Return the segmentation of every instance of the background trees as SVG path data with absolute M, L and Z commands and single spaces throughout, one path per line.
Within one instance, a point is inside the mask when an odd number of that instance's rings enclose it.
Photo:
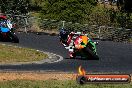
M 17 14 L 25 14 L 31 11 L 39 11 L 41 13 L 41 17 L 48 19 L 51 19 L 62 20 L 76 22 L 84 22 L 84 21 L 89 14 L 91 13 L 91 9 L 95 6 L 97 5 L 96 0 L 0 0 L 1 2 L 1 6 L 0 4 L 2 12 Z
M 0 8 L 3 13 L 14 14 L 25 14 L 30 10 L 28 9 L 30 5 L 29 4 L 30 1 L 28 0 L 0 0 L 0 7 L 2 8 Z
M 41 10 L 42 14 L 40 15 L 47 19 L 63 20 L 73 22 L 80 22 L 78 23 L 84 22 L 84 21 L 89 14 L 91 13 L 91 9 L 96 5 L 96 1 L 94 0 L 47 0 L 45 1 L 41 4 L 40 5 L 42 8 L 42 12 Z
M 132 23 L 132 17 L 131 19 L 132 8 L 132 0 L 117 0 L 117 6 L 120 11 L 121 15 L 122 18 L 126 18 L 121 21 L 123 21 L 122 24 L 123 22 L 122 26 L 124 24 L 123 28 L 124 27 L 131 28 L 132 26 L 131 27 Z
M 132 0 L 117 0 L 117 5 L 118 9 L 119 10 L 115 10 L 112 8 L 106 8 L 99 6 L 98 5 L 97 0 L 0 0 L 0 9 L 3 13 L 19 15 L 25 15 L 25 14 L 33 12 L 32 16 L 33 15 L 42 19 L 48 19 L 60 21 L 64 20 L 69 22 L 85 24 L 86 22 L 86 24 L 91 23 L 89 24 L 107 25 L 112 25 L 113 23 L 117 25 L 119 24 L 124 27 L 127 25 L 128 26 L 131 21 L 132 4 Z M 113 0 L 107 0 L 110 2 L 111 5 L 113 2 Z M 114 0 L 115 2 L 116 0 Z M 106 5 L 105 7 L 107 7 Z
M 132 0 L 117 0 L 117 5 L 119 9 L 119 10 L 127 12 L 132 12 Z

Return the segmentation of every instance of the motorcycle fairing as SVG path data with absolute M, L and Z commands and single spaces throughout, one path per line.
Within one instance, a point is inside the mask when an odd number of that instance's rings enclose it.
M 74 43 L 76 48 L 78 49 L 82 49 L 82 48 L 86 47 L 87 44 L 89 39 L 87 36 L 80 36 L 78 37 L 77 37 Z
M 90 40 L 88 45 L 90 45 L 93 51 L 93 52 L 97 54 L 96 51 L 97 53 L 96 49 L 96 45 Z

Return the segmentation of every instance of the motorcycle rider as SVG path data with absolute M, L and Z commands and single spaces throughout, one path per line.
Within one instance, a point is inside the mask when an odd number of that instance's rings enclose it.
M 62 28 L 60 32 L 60 34 L 62 37 L 60 38 L 63 38 L 65 36 L 66 37 L 64 41 L 62 43 L 65 48 L 68 49 L 70 57 L 71 58 L 75 57 L 74 56 L 74 47 L 75 49 L 74 44 L 74 40 L 80 35 L 86 35 L 87 36 L 86 32 L 84 31 L 80 32 L 76 31 L 67 32 L 69 31 L 64 30 L 64 28 Z
M 5 15 L 1 15 L 0 18 L 0 24 L 5 24 L 5 22 L 7 26 L 10 30 L 11 28 L 12 30 L 13 26 L 10 20 L 8 19 L 7 18 Z
M 67 44 L 67 38 L 69 34 L 67 30 L 66 29 L 62 27 L 60 30 L 59 37 L 60 37 L 60 41 L 65 47 Z M 65 46 L 65 44 L 66 44 L 66 45 Z

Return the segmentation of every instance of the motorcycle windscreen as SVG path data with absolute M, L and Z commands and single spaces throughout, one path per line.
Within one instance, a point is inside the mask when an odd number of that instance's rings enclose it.
M 5 33 L 11 31 L 9 30 L 11 29 L 2 27 L 0 28 L 2 33 L 3 31 Z

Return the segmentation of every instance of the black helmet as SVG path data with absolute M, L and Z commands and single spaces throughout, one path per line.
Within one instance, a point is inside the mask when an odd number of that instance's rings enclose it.
M 65 34 L 66 33 L 65 28 L 61 28 L 60 31 L 61 34 Z

